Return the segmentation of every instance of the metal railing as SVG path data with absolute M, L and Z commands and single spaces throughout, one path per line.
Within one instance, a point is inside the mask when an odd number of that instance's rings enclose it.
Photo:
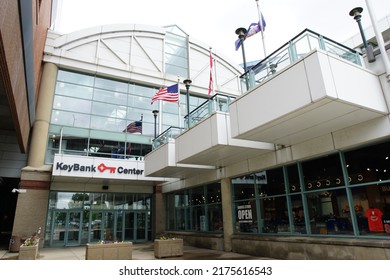
M 154 139 L 152 141 L 152 148 L 153 150 L 168 142 L 170 141 L 168 140 L 174 139 L 180 135 L 180 134 L 186 129 L 182 128 L 171 126 L 159 135 Z
M 333 54 L 358 65 L 362 65 L 361 54 L 358 52 L 332 40 L 308 29 L 306 29 L 300 33 L 284 45 L 252 67 L 240 77 L 242 93 L 245 93 L 270 77 L 278 71 L 279 71 L 298 60 L 314 49 L 320 49 Z
M 229 106 L 234 99 L 237 99 L 234 97 L 220 94 L 216 94 L 211 97 L 204 102 L 192 111 L 191 111 L 189 115 L 185 116 L 185 122 L 187 125 L 189 116 L 189 127 L 192 127 L 201 121 L 209 117 L 213 113 L 218 111 L 221 112 L 229 112 Z

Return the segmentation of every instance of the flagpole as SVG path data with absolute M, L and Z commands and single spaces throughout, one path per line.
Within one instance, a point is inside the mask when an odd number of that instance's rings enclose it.
M 262 41 L 264 54 L 264 58 L 268 57 L 267 56 L 267 54 L 265 44 L 264 33 L 263 31 L 264 29 L 262 15 L 261 10 L 260 12 L 259 0 L 255 0 L 257 5 L 258 14 L 259 20 L 259 25 L 260 25 Z
M 162 115 L 163 115 L 162 106 L 162 100 L 159 100 L 159 113 L 160 111 L 159 118 L 159 124 L 158 126 L 159 130 L 157 135 L 161 134 L 162 132 L 162 118 L 163 120 Z
M 212 53 L 212 49 L 210 46 L 209 50 L 210 66 L 210 73 L 209 88 L 208 93 L 209 97 L 211 92 L 213 97 L 215 93 L 214 88 L 213 70 L 214 68 L 214 59 Z
M 379 30 L 376 24 L 376 19 L 375 14 L 371 6 L 371 4 L 369 0 L 365 0 L 366 4 L 371 20 L 374 31 L 378 44 L 382 57 L 386 72 L 386 77 L 388 82 L 390 82 L 390 62 L 387 56 L 387 54 L 384 41 L 382 35 L 382 34 Z
M 180 76 L 177 76 L 178 80 L 177 79 L 178 91 L 178 127 L 181 128 L 182 128 L 181 116 L 180 97 Z

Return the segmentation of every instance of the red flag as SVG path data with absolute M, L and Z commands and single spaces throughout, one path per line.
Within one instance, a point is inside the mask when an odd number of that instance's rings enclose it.
M 213 59 L 211 49 L 210 50 L 210 76 L 209 83 L 208 94 L 209 96 L 213 89 L 213 77 L 212 73 L 213 65 Z

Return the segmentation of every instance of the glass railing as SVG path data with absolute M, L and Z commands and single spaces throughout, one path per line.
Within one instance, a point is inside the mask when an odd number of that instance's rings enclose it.
M 235 98 L 230 96 L 220 94 L 216 94 L 211 97 L 204 102 L 192 111 L 191 111 L 189 115 L 185 116 L 185 121 L 186 127 L 190 128 L 205 119 L 209 117 L 212 113 L 217 112 L 229 112 L 229 106 Z
M 153 150 L 168 142 L 172 139 L 174 139 L 190 127 L 190 128 L 194 126 L 201 121 L 207 118 L 215 112 L 229 112 L 229 106 L 235 98 L 230 96 L 220 94 L 216 94 L 204 102 L 190 113 L 188 119 L 188 115 L 184 117 L 185 121 L 185 128 L 174 127 L 172 126 L 167 129 L 162 133 L 152 140 L 152 146 Z
M 183 128 L 175 127 L 171 126 L 159 135 L 154 139 L 152 141 L 152 148 L 153 150 L 168 142 L 170 141 L 168 140 L 174 139 L 180 135 L 185 129 Z
M 253 88 L 277 72 L 301 58 L 314 49 L 320 49 L 335 55 L 358 65 L 362 65 L 361 57 L 360 53 L 343 45 L 323 36 L 308 29 L 305 30 L 261 61 L 252 67 L 240 77 L 241 79 L 242 94 Z

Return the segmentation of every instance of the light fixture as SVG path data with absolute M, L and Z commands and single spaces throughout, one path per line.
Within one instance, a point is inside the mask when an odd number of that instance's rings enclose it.
M 25 193 L 28 191 L 25 189 L 18 189 L 14 188 L 13 190 L 12 188 L 12 193 L 17 193 L 15 192 L 20 193 Z
M 372 45 L 367 43 L 364 32 L 362 27 L 361 20 L 361 14 L 363 10 L 364 9 L 360 7 L 356 7 L 349 12 L 349 15 L 353 17 L 356 21 L 358 24 L 361 35 L 363 42 L 364 47 L 367 55 L 368 62 L 371 63 L 376 61 Z
M 189 95 L 189 89 L 192 82 L 190 79 L 186 79 L 182 82 L 185 84 L 186 90 L 186 98 L 187 114 L 187 127 L 189 130 L 190 126 L 190 112 Z

